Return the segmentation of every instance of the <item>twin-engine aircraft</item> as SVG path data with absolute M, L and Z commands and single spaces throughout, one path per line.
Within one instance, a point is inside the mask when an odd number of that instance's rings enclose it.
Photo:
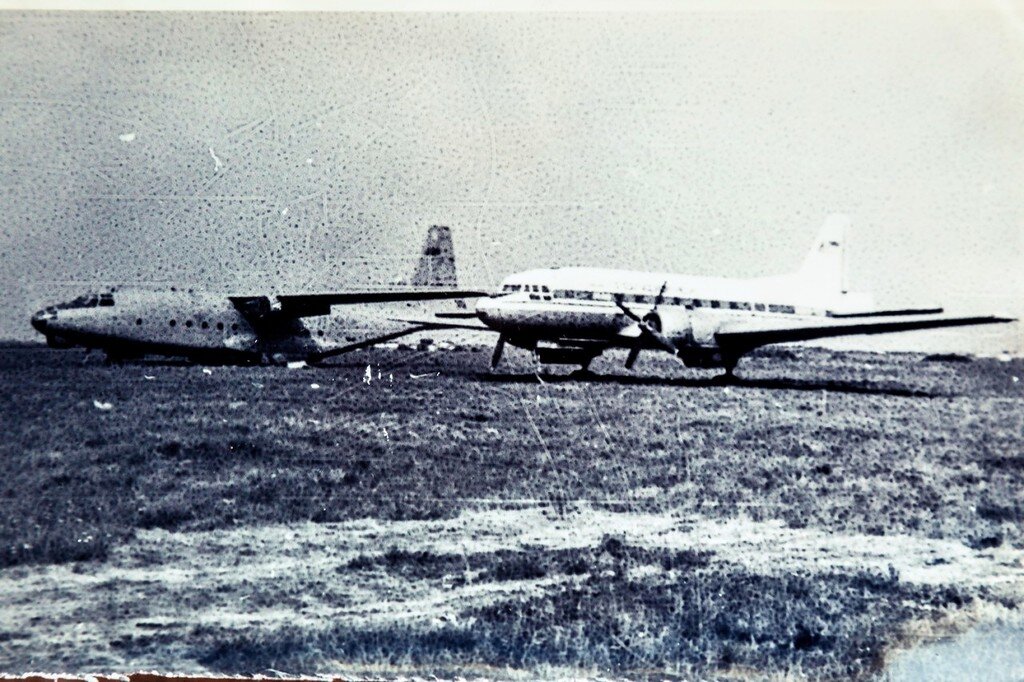
M 878 310 L 869 295 L 848 293 L 843 285 L 844 241 L 849 219 L 838 215 L 828 217 L 799 271 L 786 275 L 743 280 L 581 267 L 530 270 L 507 277 L 496 292 L 478 301 L 475 312 L 439 315 L 433 319 L 401 319 L 422 329 L 461 328 L 499 333 L 491 361 L 492 369 L 498 365 L 505 343 L 533 351 L 539 363 L 579 365 L 585 374 L 594 358 L 613 347 L 629 349 L 624 366 L 631 368 L 643 350 L 670 352 L 688 367 L 725 369 L 725 377 L 731 377 L 741 355 L 761 346 L 849 335 L 886 333 L 946 327 L 1011 322 L 1011 318 L 992 316 L 943 316 L 941 308 Z
M 51 306 L 32 315 L 31 324 L 44 335 L 50 347 L 65 348 L 76 346 L 103 350 L 111 361 L 151 355 L 183 356 L 198 362 L 282 363 L 296 359 L 311 363 L 414 332 L 416 328 L 403 327 L 390 334 L 360 341 L 346 321 L 331 316 L 332 306 L 402 303 L 448 299 L 475 298 L 484 295 L 481 291 L 458 290 L 451 232 L 448 227 L 434 226 L 429 229 L 421 257 L 409 284 L 343 292 L 269 296 L 221 295 L 175 290 L 170 291 L 120 290 L 84 295 L 68 303 Z

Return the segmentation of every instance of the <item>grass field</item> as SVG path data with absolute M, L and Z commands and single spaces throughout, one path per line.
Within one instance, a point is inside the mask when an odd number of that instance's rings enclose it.
M 738 385 L 717 386 L 708 375 L 649 356 L 628 373 L 617 355 L 595 362 L 595 379 L 537 375 L 528 357 L 514 352 L 498 374 L 487 373 L 487 351 L 368 350 L 321 369 L 212 367 L 148 361 L 109 368 L 80 354 L 29 347 L 0 350 L 0 413 L 3 419 L 0 548 L 0 670 L 42 670 L 343 671 L 552 675 L 567 671 L 616 675 L 866 677 L 881 671 L 889 651 L 923 634 L 962 627 L 993 612 L 1013 614 L 1023 594 L 1024 362 L 796 348 L 757 355 L 740 364 Z

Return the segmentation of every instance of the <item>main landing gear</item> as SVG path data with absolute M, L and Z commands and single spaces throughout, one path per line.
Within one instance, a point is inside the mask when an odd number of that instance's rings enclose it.
M 580 363 L 580 368 L 572 371 L 569 376 L 575 378 L 583 378 L 583 379 L 596 377 L 596 374 L 590 369 L 590 365 L 595 357 L 593 356 L 588 357 Z
M 734 358 L 728 358 L 723 363 L 724 374 L 718 375 L 712 379 L 713 383 L 721 385 L 729 385 L 738 383 L 738 379 L 734 373 L 738 360 Z

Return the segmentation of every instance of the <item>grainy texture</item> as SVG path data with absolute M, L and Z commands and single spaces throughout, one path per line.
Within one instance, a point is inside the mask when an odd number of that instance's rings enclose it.
M 759 353 L 741 363 L 739 385 L 724 386 L 656 357 L 644 359 L 630 376 L 615 352 L 594 365 L 600 376 L 584 381 L 534 373 L 527 354 L 512 351 L 507 373 L 487 373 L 487 351 L 380 350 L 355 354 L 326 369 L 202 367 L 145 361 L 110 368 L 81 354 L 26 347 L 0 353 L 0 414 L 4 415 L 0 592 L 7 623 L 0 669 L 92 670 L 148 666 L 179 670 L 365 670 L 472 671 L 476 665 L 545 670 L 714 674 L 747 669 L 812 677 L 868 675 L 912 625 L 1017 602 L 1021 590 L 1022 361 L 844 353 L 802 348 Z

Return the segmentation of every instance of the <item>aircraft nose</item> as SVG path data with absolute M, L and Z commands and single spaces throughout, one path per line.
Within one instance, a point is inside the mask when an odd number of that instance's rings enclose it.
M 502 325 L 505 316 L 504 301 L 496 298 L 482 298 L 477 301 L 476 310 L 477 317 L 486 325 L 494 329 Z
M 479 319 L 486 324 L 491 324 L 494 320 L 495 307 L 489 299 L 485 298 L 482 298 L 478 300 L 476 307 L 476 314 Z
M 31 318 L 31 324 L 38 332 L 46 334 L 48 324 L 55 316 L 55 314 L 49 310 L 45 309 L 35 312 Z

